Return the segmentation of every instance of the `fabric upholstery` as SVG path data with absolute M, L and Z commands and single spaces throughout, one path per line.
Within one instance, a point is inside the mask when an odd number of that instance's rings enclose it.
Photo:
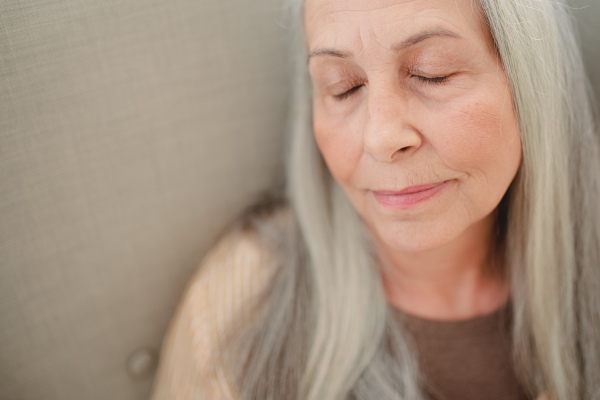
M 600 99 L 600 1 L 596 0 L 572 0 L 572 13 L 575 17 L 575 22 L 578 28 L 580 35 L 583 59 L 585 63 L 593 90 L 597 99 Z M 596 102 L 597 108 L 600 107 L 600 103 Z
M 43 1 L 3 0 L 0 4 L 0 399 L 144 399 L 149 395 L 154 361 L 169 321 L 186 283 L 217 234 L 245 204 L 280 178 L 288 82 L 281 3 L 276 0 L 150 0 L 47 0 Z

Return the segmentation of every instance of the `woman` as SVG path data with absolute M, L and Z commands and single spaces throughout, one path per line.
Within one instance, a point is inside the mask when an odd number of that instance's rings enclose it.
M 600 187 L 597 138 L 581 60 L 565 5 L 553 0 L 425 0 L 307 0 L 298 7 L 298 62 L 288 181 L 288 204 L 255 209 L 213 250 L 189 288 L 166 341 L 153 398 L 321 399 L 527 399 L 545 395 L 555 400 L 600 399 L 600 221 L 596 201 Z

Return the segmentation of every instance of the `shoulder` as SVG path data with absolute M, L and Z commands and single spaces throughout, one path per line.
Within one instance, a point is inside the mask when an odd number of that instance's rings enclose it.
M 188 309 L 191 316 L 197 320 L 202 319 L 202 323 L 197 326 L 211 327 L 215 331 L 212 336 L 207 331 L 204 337 L 212 337 L 216 340 L 224 336 L 226 328 L 241 306 L 258 294 L 265 288 L 274 272 L 273 263 L 274 251 L 267 241 L 255 231 L 247 230 L 236 230 L 225 235 L 207 254 L 196 273 L 190 282 L 182 301 L 181 307 Z
M 190 283 L 183 301 L 191 306 L 198 304 L 210 306 L 211 311 L 218 314 L 221 318 L 233 315 L 238 306 L 261 291 L 276 271 L 274 263 L 276 255 L 284 244 L 286 234 L 291 224 L 289 210 L 284 206 L 267 212 L 255 212 L 244 218 L 227 232 L 205 256 Z
M 273 260 L 277 245 L 277 239 L 289 225 L 289 213 L 287 208 L 280 208 L 265 215 L 255 214 L 229 230 L 204 257 L 183 296 L 163 344 L 158 374 L 152 398 L 156 400 L 176 397 L 193 398 L 234 398 L 227 382 L 227 376 L 220 361 L 219 349 L 225 339 L 228 329 L 243 307 L 265 289 L 276 270 Z

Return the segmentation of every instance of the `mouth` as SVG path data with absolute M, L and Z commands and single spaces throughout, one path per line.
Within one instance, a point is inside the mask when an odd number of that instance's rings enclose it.
M 409 209 L 423 203 L 433 197 L 444 189 L 449 181 L 443 181 L 437 183 L 415 186 L 408 187 L 399 191 L 374 191 L 372 192 L 377 202 L 381 205 L 387 208 L 402 209 Z

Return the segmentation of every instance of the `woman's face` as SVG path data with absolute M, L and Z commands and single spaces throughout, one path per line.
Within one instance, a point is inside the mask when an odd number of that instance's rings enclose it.
M 314 131 L 318 146 L 333 176 L 343 189 L 375 237 L 391 248 L 407 252 L 416 252 L 438 248 L 455 240 L 466 232 L 492 226 L 493 213 L 514 177 L 521 161 L 521 141 L 510 90 L 502 66 L 494 52 L 492 40 L 482 21 L 482 10 L 471 0 L 307 0 L 305 6 L 305 25 L 313 90 Z

